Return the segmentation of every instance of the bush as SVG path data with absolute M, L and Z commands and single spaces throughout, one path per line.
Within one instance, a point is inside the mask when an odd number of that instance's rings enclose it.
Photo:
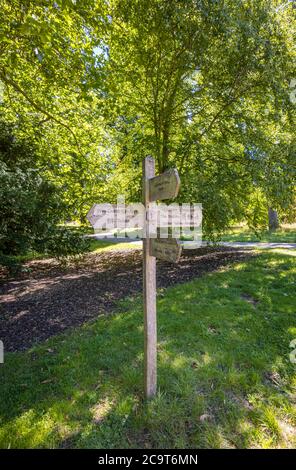
M 30 249 L 35 249 L 35 245 L 38 240 L 46 238 L 48 230 L 58 221 L 59 202 L 53 185 L 43 180 L 36 170 L 24 170 L 17 168 L 13 170 L 9 169 L 5 163 L 0 162 L 0 197 L 1 201 L 0 214 L 0 251 L 4 254 L 21 254 Z
M 61 227 L 54 227 L 47 233 L 47 237 L 39 241 L 39 250 L 56 258 L 60 260 L 65 260 L 65 258 L 76 258 L 84 253 L 89 250 L 90 243 L 88 239 L 84 237 L 79 233 L 67 228 Z
M 7 265 L 11 263 L 11 255 L 21 255 L 31 251 L 35 251 L 48 254 L 59 258 L 76 256 L 86 251 L 89 243 L 78 233 L 65 229 L 59 228 L 57 225 L 66 213 L 66 207 L 63 201 L 62 194 L 58 187 L 46 179 L 38 165 L 38 153 L 32 144 L 26 140 L 15 137 L 12 127 L 0 121 L 0 198 L 1 202 L 0 211 L 0 255 L 3 265 L 3 260 L 10 260 Z

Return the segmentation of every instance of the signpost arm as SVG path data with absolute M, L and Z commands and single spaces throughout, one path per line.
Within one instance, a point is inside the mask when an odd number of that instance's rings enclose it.
M 149 179 L 155 176 L 155 161 L 151 156 L 147 156 L 143 161 L 143 201 L 146 211 L 146 235 L 144 232 L 143 245 L 143 286 L 144 308 L 144 370 L 145 392 L 146 399 L 154 396 L 156 392 L 157 376 L 157 330 L 156 307 L 156 258 L 150 255 L 151 249 L 151 240 L 149 237 L 149 222 L 147 216 L 150 202 L 149 193 Z

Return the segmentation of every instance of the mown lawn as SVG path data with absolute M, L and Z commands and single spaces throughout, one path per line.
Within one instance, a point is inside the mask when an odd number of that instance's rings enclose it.
M 113 250 L 111 251 L 119 251 L 133 249 L 138 248 L 142 248 L 142 244 L 136 243 L 138 242 L 128 241 L 124 242 L 124 241 L 117 242 L 116 240 L 112 240 L 104 239 L 103 240 L 97 239 L 92 239 L 90 242 L 90 247 L 89 251 L 97 253 L 100 252 Z
M 116 314 L 99 318 L 94 322 L 55 338 L 27 352 L 5 354 L 5 364 L 0 366 L 0 447 L 107 447 L 203 448 L 244 447 L 296 447 L 296 365 L 289 361 L 290 343 L 296 336 L 295 303 L 296 266 L 294 257 L 288 254 L 268 252 L 246 261 L 188 283 L 158 292 L 158 396 L 148 404 L 144 402 L 142 389 L 143 331 L 141 298 L 128 299 L 120 303 Z
M 256 234 L 247 227 L 245 226 L 241 226 L 233 227 L 227 232 L 222 236 L 222 241 L 229 242 L 259 242 L 292 243 L 296 243 L 296 228 L 295 224 L 288 226 L 284 226 L 275 231 L 262 231 Z

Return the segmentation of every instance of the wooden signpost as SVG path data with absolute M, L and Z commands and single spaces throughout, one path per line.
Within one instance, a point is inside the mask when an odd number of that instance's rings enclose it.
M 176 262 L 179 260 L 181 253 L 181 247 L 177 239 L 149 238 L 149 210 L 153 201 L 173 198 L 177 196 L 180 185 L 180 181 L 178 173 L 175 169 L 169 170 L 159 176 L 155 176 L 155 164 L 154 160 L 151 156 L 147 156 L 143 161 L 143 201 L 146 211 L 146 225 L 145 229 L 146 235 L 143 239 L 143 291 L 144 313 L 144 368 L 145 394 L 146 398 L 150 398 L 154 396 L 156 392 L 157 382 L 157 327 L 156 304 L 156 258 Z
M 180 222 L 180 216 L 169 213 L 166 218 L 161 218 L 155 223 L 156 208 L 161 210 L 161 206 L 156 206 L 155 201 L 176 198 L 180 185 L 180 179 L 176 169 L 169 170 L 155 177 L 155 160 L 149 155 L 143 160 L 143 199 L 144 209 L 141 205 L 141 215 L 137 221 L 143 229 L 143 292 L 144 314 L 144 363 L 145 397 L 150 398 L 155 395 L 157 383 L 157 327 L 156 304 L 156 258 L 172 262 L 178 262 L 181 254 L 181 246 L 178 240 L 174 238 L 154 238 L 160 234 L 157 229 L 179 226 Z M 102 232 L 108 228 L 112 231 L 117 227 L 127 226 L 137 211 L 131 208 L 126 212 L 124 207 L 107 204 L 94 204 L 87 214 L 87 218 L 94 228 Z

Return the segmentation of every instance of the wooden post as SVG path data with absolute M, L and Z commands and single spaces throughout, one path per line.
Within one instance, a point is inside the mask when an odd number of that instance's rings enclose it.
M 167 239 L 155 238 L 159 229 L 159 220 L 156 224 L 155 217 L 153 217 L 149 220 L 150 213 L 155 207 L 155 201 L 159 200 L 175 198 L 178 193 L 180 185 L 180 178 L 176 169 L 171 169 L 155 177 L 155 161 L 151 156 L 147 156 L 143 161 L 143 179 L 142 183 L 143 193 L 143 201 L 145 208 L 145 219 L 143 239 L 143 294 L 144 316 L 144 374 L 145 396 L 147 399 L 151 398 L 156 394 L 157 380 L 157 325 L 156 302 L 156 257 L 171 262 L 178 262 L 181 254 L 181 246 L 177 239 Z M 98 204 L 94 204 L 87 214 L 87 218 L 95 228 L 106 211 L 101 209 Z M 112 214 L 114 208 L 111 206 Z
M 146 211 L 146 232 L 143 239 L 143 289 L 144 311 L 144 375 L 145 395 L 148 399 L 153 397 L 156 393 L 157 377 L 157 330 L 156 307 L 156 258 L 151 255 L 151 240 L 149 237 L 149 222 L 147 218 L 150 203 L 149 192 L 149 179 L 155 176 L 155 161 L 151 156 L 147 156 L 143 161 L 143 201 Z

